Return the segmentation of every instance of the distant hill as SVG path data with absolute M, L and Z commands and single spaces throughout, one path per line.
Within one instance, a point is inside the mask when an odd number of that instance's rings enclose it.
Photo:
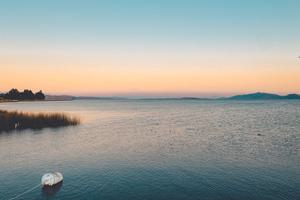
M 277 95 L 278 94 L 263 93 L 257 92 L 259 93 L 255 93 L 240 95 L 233 96 L 231 97 L 225 98 L 223 99 L 230 100 L 277 100 L 294 99 L 300 99 L 300 95 L 296 94 L 289 94 L 285 96 Z
M 76 100 L 125 100 L 129 98 L 119 97 L 105 97 L 89 96 L 75 96 L 77 97 L 72 97 Z
M 285 99 L 300 99 L 300 95 L 296 94 L 289 94 L 283 97 L 287 98 Z
M 147 97 L 149 98 L 145 98 L 115 97 L 103 97 L 83 96 L 76 96 L 78 97 L 72 96 L 61 96 L 64 97 L 68 97 L 67 101 L 68 100 L 124 100 L 128 99 L 145 100 L 275 100 L 296 99 L 300 99 L 300 95 L 296 94 L 289 94 L 285 96 L 282 96 L 277 94 L 265 93 L 258 92 L 256 93 L 246 94 L 231 96 L 231 97 L 211 98 L 190 97 L 171 97 L 167 98 L 162 97 L 158 98 L 153 98 Z M 47 97 L 46 95 L 46 101 L 48 98 Z
M 46 95 L 46 96 L 45 100 L 52 101 L 60 101 L 81 100 L 127 100 L 131 99 L 140 100 L 281 100 L 296 99 L 300 99 L 300 95 L 296 94 L 289 94 L 285 96 L 282 96 L 277 94 L 265 93 L 258 92 L 256 93 L 246 94 L 231 96 L 232 97 L 211 98 L 189 97 L 176 97 L 162 98 L 164 97 L 158 98 L 141 98 L 119 97 L 108 97 L 86 96 L 79 96 L 57 95 Z
M 46 101 L 70 101 L 75 99 L 75 97 L 66 95 L 46 95 L 45 98 Z

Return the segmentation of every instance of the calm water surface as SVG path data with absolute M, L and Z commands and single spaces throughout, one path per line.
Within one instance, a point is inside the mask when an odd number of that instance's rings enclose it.
M 80 117 L 83 122 L 81 126 L 56 129 L 45 129 L 37 131 L 28 130 L 9 134 L 0 134 L 0 199 L 8 199 L 38 184 L 42 175 L 49 171 L 58 171 L 63 173 L 65 179 L 62 185 L 50 191 L 44 191 L 38 188 L 18 199 L 107 199 L 167 199 L 191 199 L 216 200 L 220 199 L 243 200 L 289 199 L 300 200 L 300 101 L 239 101 L 147 100 L 109 100 L 89 101 L 79 100 L 66 102 L 36 102 L 2 103 L 0 109 L 30 111 L 61 111 Z

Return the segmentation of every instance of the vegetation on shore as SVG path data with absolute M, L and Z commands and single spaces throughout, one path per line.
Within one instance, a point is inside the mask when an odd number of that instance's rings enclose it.
M 61 113 L 31 113 L 14 111 L 10 111 L 0 110 L 0 133 L 3 132 L 8 132 L 13 130 L 34 129 L 40 129 L 49 127 L 49 128 L 53 127 L 74 126 L 80 124 L 80 119 Z
M 41 91 L 34 93 L 30 90 L 26 89 L 22 92 L 20 92 L 16 89 L 14 88 L 9 91 L 9 92 L 2 94 L 0 94 L 0 101 L 4 101 L 15 100 L 20 101 L 25 100 L 29 101 L 36 100 L 44 100 L 45 98 L 45 96 L 42 91 Z

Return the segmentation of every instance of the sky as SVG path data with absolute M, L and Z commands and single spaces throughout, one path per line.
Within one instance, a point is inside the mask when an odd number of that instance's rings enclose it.
M 218 96 L 256 92 L 266 92 L 283 94 L 300 92 L 300 23 L 299 0 L 186 0 L 80 0 L 25 0 L 0 0 L 0 91 L 4 92 L 12 88 L 24 89 L 29 88 L 35 91 L 41 89 L 48 94 L 88 95 L 93 96 Z

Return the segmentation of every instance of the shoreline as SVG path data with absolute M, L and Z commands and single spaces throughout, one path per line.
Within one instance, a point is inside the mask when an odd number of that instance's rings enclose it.
M 4 103 L 15 102 L 20 102 L 17 100 L 6 100 L 0 99 L 0 103 Z
M 0 100 L 0 103 L 8 103 L 23 102 L 47 102 L 62 101 L 74 101 L 72 100 Z

